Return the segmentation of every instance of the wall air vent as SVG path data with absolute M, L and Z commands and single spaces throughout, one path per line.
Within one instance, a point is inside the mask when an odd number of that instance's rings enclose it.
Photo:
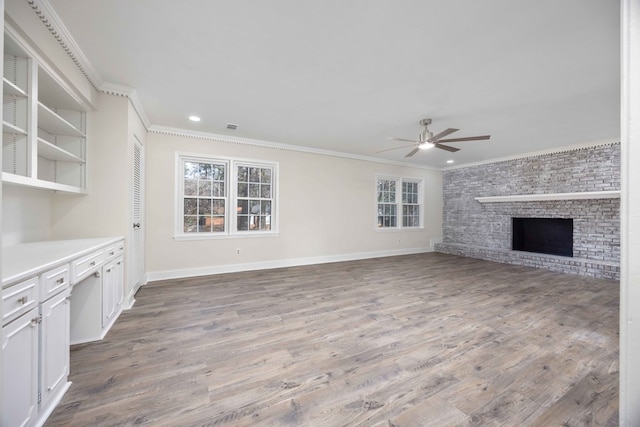
M 238 126 L 237 124 L 232 124 L 228 123 L 226 126 L 226 128 L 231 130 L 235 130 L 239 127 Z

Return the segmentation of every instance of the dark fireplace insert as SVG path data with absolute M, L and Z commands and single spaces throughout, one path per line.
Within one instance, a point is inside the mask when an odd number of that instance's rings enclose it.
M 514 217 L 512 220 L 512 249 L 514 250 L 556 255 L 573 257 L 573 219 L 549 218 L 518 218 Z

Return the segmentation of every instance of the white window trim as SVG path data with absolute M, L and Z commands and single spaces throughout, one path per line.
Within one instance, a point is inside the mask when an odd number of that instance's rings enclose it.
M 424 179 L 420 178 L 404 177 L 390 175 L 376 174 L 375 178 L 374 193 L 374 230 L 379 232 L 415 231 L 424 229 L 424 215 L 425 210 L 424 203 Z M 396 181 L 396 198 L 397 214 L 396 227 L 378 227 L 378 181 L 381 180 L 392 180 Z M 419 187 L 419 191 L 418 193 L 420 210 L 419 221 L 419 226 L 415 227 L 403 227 L 402 202 L 402 182 L 411 182 L 418 183 Z
M 174 203 L 174 226 L 173 239 L 178 241 L 187 240 L 205 240 L 274 237 L 279 236 L 279 162 L 222 156 L 216 156 L 199 153 L 175 152 L 175 172 Z M 183 197 L 184 174 L 182 164 L 183 160 L 189 160 L 215 163 L 220 162 L 226 164 L 227 184 L 227 206 L 225 210 L 225 222 L 227 230 L 223 232 L 195 233 L 185 233 L 183 229 L 184 195 Z M 239 164 L 245 166 L 268 167 L 273 168 L 272 188 L 273 200 L 271 215 L 271 231 L 237 231 L 237 216 L 233 214 L 237 201 L 237 194 L 236 169 Z

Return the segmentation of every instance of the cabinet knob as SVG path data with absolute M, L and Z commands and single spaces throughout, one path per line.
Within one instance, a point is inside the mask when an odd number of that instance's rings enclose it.
M 18 304 L 23 305 L 27 303 L 28 299 L 29 298 L 25 296 L 20 298 L 17 301 Z
M 57 279 L 56 283 L 59 284 L 63 284 L 64 282 L 64 278 L 62 277 L 58 279 Z
M 89 266 L 91 266 L 91 267 L 96 265 L 96 262 L 94 261 L 90 263 Z
M 140 228 L 141 226 L 141 225 L 138 221 L 137 223 L 133 223 L 133 228 Z

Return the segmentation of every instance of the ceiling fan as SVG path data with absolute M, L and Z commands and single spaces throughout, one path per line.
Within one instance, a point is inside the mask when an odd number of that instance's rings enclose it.
M 417 153 L 420 149 L 427 149 L 435 147 L 444 150 L 451 152 L 459 151 L 458 148 L 448 146 L 443 144 L 454 142 L 458 142 L 480 140 L 486 140 L 490 138 L 490 135 L 475 136 L 469 137 L 459 138 L 441 139 L 444 137 L 459 130 L 460 129 L 449 128 L 435 135 L 427 127 L 433 122 L 428 118 L 420 120 L 420 125 L 424 127 L 423 131 L 419 135 L 417 140 L 393 137 L 387 138 L 391 140 L 407 142 L 411 142 L 414 144 L 378 151 L 378 153 L 388 151 L 415 146 L 413 150 L 404 156 L 407 157 L 411 157 Z

